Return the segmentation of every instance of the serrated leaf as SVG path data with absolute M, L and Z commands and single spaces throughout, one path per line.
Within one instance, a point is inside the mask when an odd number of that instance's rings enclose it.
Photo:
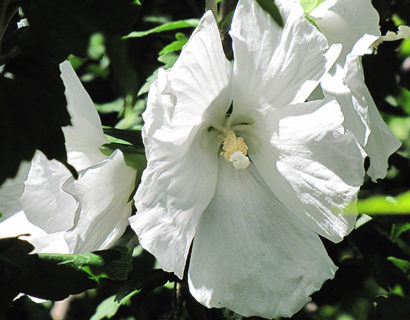
M 274 2 L 274 0 L 256 0 L 256 1 L 262 9 L 266 11 L 278 25 L 282 28 L 283 28 L 284 24 L 283 20 L 278 8 L 277 7 Z
M 148 30 L 142 31 L 134 31 L 123 37 L 124 39 L 133 38 L 137 38 L 146 36 L 151 34 L 180 29 L 185 28 L 193 28 L 197 26 L 200 20 L 196 19 L 184 19 L 186 20 L 181 20 L 169 22 L 165 23 L 161 25 Z

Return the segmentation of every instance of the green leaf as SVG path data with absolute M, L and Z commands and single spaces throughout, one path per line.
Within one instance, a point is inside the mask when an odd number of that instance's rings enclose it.
M 120 140 L 126 141 L 136 147 L 144 147 L 142 140 L 141 133 L 141 131 L 133 130 L 120 129 L 108 127 L 104 127 L 104 133 L 108 135 L 116 138 Z
M 278 8 L 277 7 L 274 2 L 274 0 L 256 0 L 256 1 L 262 9 L 266 11 L 278 25 L 282 28 L 283 28 L 284 24 L 283 20 Z
M 410 230 L 410 223 L 405 223 L 403 224 L 393 224 L 390 236 L 390 238 L 393 242 L 397 242 L 397 241 L 403 233 L 404 233 Z
M 139 149 L 135 148 L 134 146 L 120 143 L 108 143 L 101 146 L 100 149 L 101 152 L 109 157 L 116 149 L 120 149 L 124 156 L 124 160 L 127 166 L 131 167 L 137 171 L 137 183 L 139 182 L 142 172 L 146 166 L 146 159 L 144 149 L 139 148 Z
M 135 290 L 129 294 L 119 302 L 115 301 L 115 295 L 109 297 L 100 303 L 97 308 L 95 314 L 89 319 L 92 320 L 101 320 L 106 318 L 109 319 L 113 317 L 117 312 L 120 306 L 125 305 L 129 305 L 130 301 L 132 297 L 140 292 L 140 290 Z
M 323 2 L 325 0 L 300 0 L 300 3 L 304 10 L 305 14 L 307 14 L 307 15 Z
M 184 19 L 186 20 L 181 20 L 170 22 L 165 23 L 161 25 L 148 30 L 142 31 L 134 31 L 123 37 L 123 38 L 127 39 L 128 38 L 137 38 L 146 36 L 152 34 L 167 31 L 185 28 L 193 28 L 197 26 L 200 20 L 196 19 Z
M 182 47 L 187 43 L 188 39 L 183 33 L 177 33 L 175 36 L 176 40 L 165 47 L 159 52 L 159 55 L 163 55 L 170 52 L 173 52 L 182 50 Z
M 91 36 L 89 42 L 88 50 L 88 54 L 90 58 L 95 59 L 100 59 L 105 52 L 105 50 L 106 52 L 104 35 L 100 33 L 96 33 L 92 35 Z
M 387 260 L 391 262 L 397 267 L 405 274 L 408 275 L 410 270 L 410 262 L 406 260 L 405 260 L 390 256 L 391 257 L 387 257 Z
M 387 196 L 374 196 L 357 202 L 357 208 L 360 213 L 365 213 L 369 215 L 384 214 L 410 214 L 410 190 L 409 192 L 403 193 L 395 197 Z
M 139 290 L 143 293 L 151 291 L 158 287 L 162 287 L 168 282 L 172 282 L 176 281 L 176 277 L 172 273 L 168 273 L 160 269 L 158 269 L 142 274 L 138 274 L 134 276 L 129 278 L 124 284 L 121 289 L 117 294 L 114 301 L 120 302 L 127 297 L 131 293 L 136 291 L 134 290 Z
M 78 294 L 88 289 L 97 287 L 100 279 L 108 278 L 118 280 L 125 280 L 131 268 L 131 253 L 129 249 L 124 247 L 117 247 L 107 250 L 84 254 L 28 254 L 34 249 L 31 244 L 17 238 L 0 239 L 0 307 L 10 304 L 13 299 L 18 293 L 22 293 L 48 300 L 61 300 L 72 294 Z
M 120 113 L 122 110 L 124 106 L 124 99 L 120 98 L 119 98 L 115 100 L 107 103 L 101 104 L 97 104 L 96 102 L 95 106 L 99 113 L 104 113 L 102 114 L 111 113 Z

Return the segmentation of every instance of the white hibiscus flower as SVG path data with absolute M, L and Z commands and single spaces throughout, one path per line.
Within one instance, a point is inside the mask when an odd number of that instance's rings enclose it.
M 108 158 L 99 151 L 101 145 L 108 142 L 103 133 L 100 120 L 94 105 L 68 61 L 60 65 L 62 79 L 66 88 L 67 108 L 70 114 L 72 125 L 63 128 L 66 144 L 68 160 L 79 172 L 79 180 L 74 180 L 69 172 L 59 161 L 47 159 L 44 154 L 38 151 L 29 165 L 25 163 L 21 166 L 17 177 L 8 181 L 0 190 L 0 196 L 2 200 L 0 211 L 5 211 L 7 220 L 0 223 L 0 237 L 29 233 L 34 236 L 26 238 L 35 245 L 37 251 L 45 252 L 76 253 L 108 248 L 121 236 L 128 224 L 132 203 L 128 201 L 135 185 L 136 171 L 126 166 L 122 153 L 118 149 Z
M 343 116 L 336 100 L 328 99 L 305 103 L 307 98 L 336 59 L 341 46 L 328 47 L 326 40 L 306 19 L 297 1 L 276 1 L 286 24 L 282 30 L 253 0 L 240 0 L 234 15 L 231 30 L 235 59 L 233 68 L 224 56 L 217 25 L 211 12 L 205 14 L 173 67 L 167 71 L 161 70 L 150 89 L 144 120 L 143 136 L 148 164 L 135 197 L 137 213 L 129 219 L 142 246 L 154 255 L 163 269 L 174 273 L 181 279 L 187 268 L 190 293 L 206 307 L 226 307 L 246 316 L 255 315 L 269 318 L 292 315 L 306 303 L 313 292 L 319 289 L 326 279 L 333 278 L 336 267 L 327 255 L 318 234 L 338 243 L 354 227 L 355 215 L 343 215 L 344 210 L 355 198 L 364 175 L 363 160 L 365 155 L 352 134 L 342 128 Z M 192 251 L 189 264 L 187 260 L 190 247 Z
M 373 7 L 370 0 L 325 0 L 309 14 L 330 43 L 341 43 L 343 47 L 341 55 L 329 73 L 322 79 L 321 86 L 325 96 L 336 97 L 342 109 L 345 118 L 344 127 L 353 132 L 359 142 L 364 148 L 370 159 L 369 176 L 375 181 L 386 176 L 389 156 L 395 152 L 401 145 L 399 141 L 394 135 L 381 117 L 364 81 L 364 75 L 360 57 L 369 52 L 374 42 L 380 40 L 379 15 Z

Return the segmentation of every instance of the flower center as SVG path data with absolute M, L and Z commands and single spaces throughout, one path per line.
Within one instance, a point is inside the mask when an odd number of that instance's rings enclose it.
M 249 166 L 250 162 L 249 157 L 248 159 L 247 154 L 248 148 L 244 140 L 242 137 L 237 137 L 233 130 L 227 131 L 226 129 L 225 135 L 222 146 L 223 151 L 219 154 L 222 156 L 228 161 L 231 162 L 236 169 L 245 169 Z

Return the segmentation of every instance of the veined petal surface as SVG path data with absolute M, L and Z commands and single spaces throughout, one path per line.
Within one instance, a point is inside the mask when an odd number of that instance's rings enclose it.
M 189 268 L 189 283 L 190 291 L 196 299 L 208 307 L 226 307 L 245 316 L 255 315 L 271 319 L 280 316 L 291 316 L 310 300 L 309 296 L 321 287 L 324 281 L 334 276 L 336 268 L 326 252 L 317 234 L 300 224 L 275 196 L 265 183 L 252 163 L 247 170 L 236 170 L 226 161 L 220 158 L 218 184 L 214 198 L 200 219 L 197 232 L 194 240 Z
M 75 214 L 75 219 L 73 227 L 65 233 L 65 239 L 68 244 L 70 249 L 70 253 L 80 253 L 109 248 L 124 232 L 128 224 L 128 219 L 131 214 L 132 204 L 129 199 L 135 186 L 136 175 L 136 171 L 125 164 L 123 154 L 117 149 L 110 157 L 80 172 L 78 181 L 71 178 L 64 184 L 63 189 L 75 198 L 79 204 L 78 208 Z
M 243 136 L 247 141 L 247 134 L 254 141 L 249 146 L 249 156 L 268 185 L 281 202 L 289 209 L 291 213 L 303 223 L 319 234 L 335 242 L 339 241 L 352 230 L 356 217 L 354 213 L 344 215 L 344 210 L 356 200 L 356 196 L 364 176 L 363 162 L 365 154 L 351 133 L 342 129 L 343 117 L 336 100 L 323 100 L 289 106 L 285 108 L 271 111 L 268 116 L 263 117 L 255 122 L 254 134 L 249 128 L 250 133 L 244 132 Z
M 329 48 L 325 37 L 311 24 L 305 18 L 303 10 L 299 3 L 294 1 L 275 1 L 282 15 L 285 24 L 283 29 L 278 26 L 268 14 L 254 0 L 240 0 L 236 9 L 233 19 L 230 34 L 233 40 L 234 60 L 234 112 L 240 115 L 248 115 L 254 111 L 285 106 L 291 103 L 297 103 L 304 102 L 316 86 L 323 75 L 331 66 L 336 59 L 340 51 L 340 47 Z
M 62 186 L 67 179 L 72 175 L 63 164 L 55 160 L 48 160 L 46 156 L 40 151 L 36 151 L 31 163 L 31 167 L 25 184 L 25 189 L 21 199 L 25 214 L 30 222 L 50 233 L 65 230 L 69 228 L 73 225 L 75 210 L 76 212 L 77 204 L 73 197 L 62 190 Z
M 210 10 L 203 17 L 172 69 L 166 71 L 160 70 L 158 78 L 151 87 L 148 98 L 147 109 L 143 115 L 144 121 L 143 136 L 147 158 L 147 167 L 143 173 L 142 180 L 135 197 L 137 212 L 130 220 L 131 227 L 135 230 L 143 247 L 156 256 L 162 268 L 167 271 L 172 271 L 182 278 L 186 258 L 200 216 L 209 203 L 215 190 L 217 175 L 217 153 L 221 141 L 217 139 L 217 131 L 211 128 L 222 126 L 231 101 L 231 78 L 232 68 L 224 55 L 216 22 Z
M 20 164 L 17 174 L 14 178 L 8 178 L 0 187 L 0 211 L 2 215 L 0 222 L 4 221 L 4 220 L 18 212 L 22 210 L 22 205 L 20 200 L 22 195 L 24 191 L 24 182 L 27 178 L 28 172 L 30 168 L 30 162 L 22 161 Z
M 103 144 L 108 142 L 103 133 L 100 118 L 91 99 L 79 79 L 68 60 L 60 64 L 61 77 L 65 86 L 65 93 L 67 100 L 67 109 L 70 114 L 72 126 L 67 126 L 63 128 L 65 138 L 68 157 L 68 162 L 78 170 L 82 170 L 89 166 L 106 158 L 107 157 L 100 152 L 99 147 Z

